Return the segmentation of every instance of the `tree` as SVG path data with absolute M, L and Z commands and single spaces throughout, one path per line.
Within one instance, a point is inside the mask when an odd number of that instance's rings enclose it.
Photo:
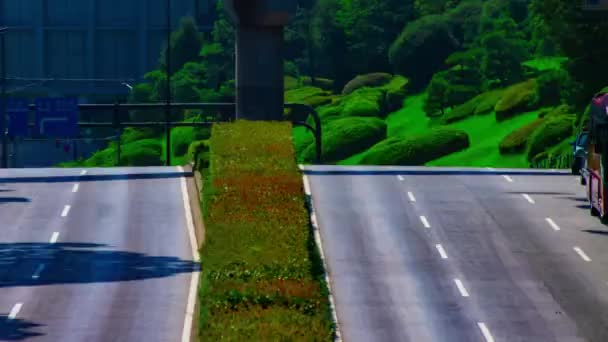
M 505 32 L 497 31 L 484 35 L 481 40 L 481 45 L 484 49 L 484 54 L 481 60 L 481 70 L 488 89 L 509 85 L 522 80 L 523 76 L 523 69 L 521 63 L 527 59 L 528 53 L 526 45 L 523 40 L 515 38 L 509 38 Z
M 431 117 L 443 116 L 448 105 L 451 94 L 449 82 L 445 79 L 443 74 L 439 73 L 434 75 L 427 88 L 427 97 L 424 104 L 423 109 L 428 116 Z
M 172 75 L 179 71 L 187 62 L 195 61 L 199 58 L 199 53 L 203 44 L 203 40 L 202 35 L 198 32 L 198 27 L 193 17 L 184 17 L 181 21 L 178 30 L 174 32 L 172 32 L 170 41 L 171 55 L 171 73 Z M 166 60 L 167 49 L 166 45 L 161 53 L 160 65 L 161 63 L 161 70 L 167 71 Z

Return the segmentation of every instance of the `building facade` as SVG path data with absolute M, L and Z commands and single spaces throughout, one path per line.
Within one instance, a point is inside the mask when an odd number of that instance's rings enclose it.
M 145 73 L 158 67 L 161 48 L 166 43 L 167 17 L 167 0 L 0 0 L 0 27 L 6 26 L 10 29 L 6 34 L 6 51 L 9 92 L 24 92 L 51 96 L 76 95 L 86 99 L 91 94 L 104 94 L 108 95 L 128 93 L 129 88 L 121 83 L 141 82 Z M 183 16 L 193 16 L 203 31 L 210 31 L 216 15 L 216 0 L 170 0 L 172 28 L 176 28 Z

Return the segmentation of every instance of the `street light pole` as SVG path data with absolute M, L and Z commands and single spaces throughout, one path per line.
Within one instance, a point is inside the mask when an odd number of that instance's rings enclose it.
M 8 29 L 9 28 L 4 27 L 0 27 L 0 39 L 1 61 L 0 65 L 1 71 L 0 79 L 1 83 L 1 96 L 2 104 L 0 114 L 0 126 L 2 129 L 1 133 L 2 135 L 2 168 L 8 168 L 8 151 L 7 147 L 8 143 L 7 129 L 6 106 L 6 77 L 6 48 L 5 35 Z
M 166 140 L 166 162 L 167 166 L 171 166 L 171 132 L 170 123 L 171 101 L 171 0 L 167 0 L 167 10 L 166 8 L 167 16 L 167 40 L 166 63 L 167 82 L 166 105 L 167 105 L 165 114 L 166 126 L 165 124 L 167 137 Z

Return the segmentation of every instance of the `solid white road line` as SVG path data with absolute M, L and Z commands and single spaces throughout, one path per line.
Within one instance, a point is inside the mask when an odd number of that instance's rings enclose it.
M 68 214 L 70 210 L 71 206 L 69 205 L 65 205 L 63 210 L 61 214 L 61 217 L 66 217 Z
M 533 204 L 536 202 L 527 194 L 522 194 L 522 195 L 529 203 Z
M 86 175 L 87 174 L 87 170 L 82 170 L 80 174 L 81 175 Z
M 495 169 L 491 167 L 487 167 L 485 168 L 491 171 L 495 171 Z
M 420 219 L 423 224 L 426 228 L 430 228 L 431 227 L 426 217 L 424 216 L 420 216 Z
M 574 249 L 577 254 L 579 254 L 579 255 L 584 261 L 588 262 L 592 261 L 591 260 L 585 253 L 581 248 L 575 246 L 573 249 Z
M 398 179 L 401 181 L 405 180 L 404 179 L 404 177 L 400 175 L 398 175 Z
M 10 312 L 8 316 L 8 319 L 11 320 L 15 319 L 18 314 L 20 311 L 23 305 L 23 303 L 18 303 L 14 305 Z
M 54 232 L 52 235 L 51 240 L 50 238 L 50 243 L 53 244 L 57 242 L 58 241 L 59 233 L 60 232 Z
M 37 279 L 39 278 L 42 271 L 44 270 L 45 266 L 44 264 L 40 264 L 32 276 L 32 279 Z
M 461 280 L 457 279 L 454 279 L 455 282 L 458 289 L 460 293 L 463 297 L 469 297 L 469 293 L 468 292 L 462 283 Z
M 444 249 L 442 245 L 441 244 L 437 244 L 436 247 L 442 259 L 446 259 L 448 258 L 447 254 Z
M 513 179 L 507 175 L 503 175 L 504 178 L 509 182 L 513 182 Z
M 77 183 L 73 185 L 73 187 L 72 192 L 74 193 L 78 192 L 79 188 L 79 183 Z
M 545 219 L 548 223 L 555 231 L 559 231 L 560 229 L 560 228 L 551 218 L 547 218 Z
M 481 322 L 477 322 L 478 326 L 482 333 L 484 337 L 487 342 L 494 342 L 494 339 L 490 332 L 485 323 Z
M 416 202 L 416 200 L 412 192 L 408 192 L 408 196 L 410 201 L 412 202 Z
M 187 305 L 186 309 L 181 341 L 184 342 L 190 342 L 191 338 L 193 320 L 199 280 L 199 271 L 193 271 L 191 275 L 191 279 Z M 191 247 L 191 251 L 193 259 L 196 263 L 200 260 L 194 225 L 192 215 L 189 199 L 186 181 L 185 177 L 180 177 L 182 195 L 186 219 L 186 223 Z M 183 167 L 179 166 L 178 169 L 180 173 L 184 172 Z

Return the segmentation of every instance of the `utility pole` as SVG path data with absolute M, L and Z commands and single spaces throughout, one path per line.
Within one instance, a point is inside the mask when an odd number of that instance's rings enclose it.
M 167 40 L 166 63 L 167 82 L 166 107 L 166 116 L 165 114 L 166 126 L 165 124 L 167 137 L 166 140 L 166 162 L 167 166 L 171 166 L 171 129 L 170 124 L 171 102 L 171 0 L 167 0 L 167 7 L 166 11 L 167 15 Z
M 8 29 L 7 27 L 0 27 L 0 42 L 1 58 L 2 60 L 0 64 L 1 72 L 0 78 L 1 84 L 1 93 L 2 107 L 0 112 L 1 116 L 0 121 L 0 126 L 2 129 L 2 168 L 8 168 L 8 153 L 7 148 L 8 142 L 7 129 L 6 106 L 6 100 L 7 102 L 6 93 L 6 48 L 5 35 Z

